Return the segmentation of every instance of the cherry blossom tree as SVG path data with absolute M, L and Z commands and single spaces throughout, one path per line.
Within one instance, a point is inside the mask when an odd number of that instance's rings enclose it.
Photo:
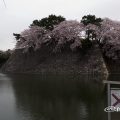
M 84 30 L 84 26 L 83 24 L 76 21 L 64 21 L 62 22 L 58 25 L 56 25 L 53 31 L 49 31 L 44 29 L 44 28 L 36 26 L 32 26 L 32 27 L 25 30 L 20 34 L 21 36 L 20 40 L 18 41 L 16 45 L 16 49 L 24 49 L 22 48 L 28 49 L 30 47 L 34 47 L 32 48 L 36 49 L 40 48 L 42 44 L 50 44 L 52 42 L 56 43 L 55 46 L 56 47 L 52 50 L 55 52 L 57 50 L 62 48 L 66 43 L 70 43 L 70 46 L 71 50 L 75 49 L 77 47 L 81 47 L 81 40 L 83 39 L 82 36 L 83 38 L 83 33 L 82 33 L 85 29 Z
M 33 26 L 23 31 L 20 35 L 20 39 L 18 41 L 17 39 L 16 49 L 26 49 L 26 50 L 31 47 L 34 47 L 32 48 L 37 49 L 41 47 L 42 40 L 44 36 L 48 31 L 45 29 L 41 27 L 35 26 Z
M 50 33 L 45 36 L 49 39 L 47 39 L 45 40 L 52 42 L 50 41 L 56 42 L 56 45 L 53 51 L 55 52 L 56 51 L 59 49 L 60 50 L 62 48 L 68 43 L 70 44 L 70 49 L 73 50 L 78 47 L 82 47 L 81 45 L 81 41 L 83 36 L 82 32 L 85 30 L 84 27 L 84 25 L 83 24 L 76 21 L 63 21 L 65 22 L 61 22 L 59 25 L 55 26 L 54 30 Z
M 98 42 L 100 45 L 105 56 L 112 59 L 120 59 L 120 22 L 111 20 L 107 18 L 105 18 L 101 23 L 101 25 L 99 26 L 92 24 L 85 25 L 86 32 L 88 30 L 93 30 L 91 31 L 94 32 L 95 37 L 94 37 L 93 37 L 93 33 L 92 33 L 91 38 L 91 40 L 93 40 L 92 37 L 95 39 L 94 40 L 98 41 Z
M 98 44 L 100 44 L 102 50 L 106 57 L 113 59 L 120 59 L 120 22 L 111 20 L 107 18 L 105 18 L 101 23 L 101 24 L 99 27 L 98 25 L 89 23 L 90 24 L 85 25 L 76 21 L 64 21 L 57 25 L 55 25 L 53 31 L 47 30 L 45 28 L 37 26 L 33 26 L 25 30 L 20 34 L 20 38 L 17 42 L 16 47 L 16 49 L 24 49 L 28 50 L 28 48 L 32 47 L 34 50 L 39 49 L 40 49 L 42 44 L 49 45 L 52 43 L 54 43 L 53 52 L 59 51 L 65 47 L 65 45 L 69 44 L 69 48 L 72 50 L 74 50 L 77 48 L 82 48 L 82 41 L 86 39 L 88 37 L 86 33 L 87 30 L 92 30 L 92 34 L 90 38 L 92 38 L 89 40 L 94 41 L 94 40 L 98 41 Z M 96 36 L 93 36 L 94 35 Z
M 106 56 L 109 58 L 114 59 L 120 59 L 120 22 L 116 21 L 113 21 L 107 18 L 102 22 L 102 23 L 99 36 L 100 42 L 102 44 L 102 48 L 103 52 L 105 55 Z

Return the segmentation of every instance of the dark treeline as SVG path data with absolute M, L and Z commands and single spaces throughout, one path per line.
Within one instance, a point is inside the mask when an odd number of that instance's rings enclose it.
M 0 67 L 8 60 L 11 55 L 11 50 L 4 51 L 0 50 Z

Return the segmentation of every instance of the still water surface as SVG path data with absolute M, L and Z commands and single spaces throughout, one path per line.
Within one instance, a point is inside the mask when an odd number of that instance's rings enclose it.
M 104 108 L 107 107 L 107 100 L 106 89 L 104 85 L 100 82 L 98 81 L 101 81 L 101 77 L 89 75 L 82 75 L 78 76 L 74 75 L 41 75 L 19 74 L 13 74 L 15 75 L 8 74 L 4 74 L 0 73 L 0 120 L 107 120 L 107 113 L 104 112 Z M 115 113 L 111 116 L 113 120 L 120 120 L 120 113 Z M 113 77 L 109 77 L 109 79 L 112 78 Z M 116 78 L 119 79 L 120 77 Z

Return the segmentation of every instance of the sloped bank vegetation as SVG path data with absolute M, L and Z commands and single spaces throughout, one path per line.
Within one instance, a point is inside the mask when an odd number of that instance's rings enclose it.
M 120 41 L 120 23 L 116 21 L 113 21 L 107 18 L 105 19 L 97 18 L 93 15 L 90 15 L 84 16 L 80 22 L 76 21 L 67 21 L 64 17 L 60 16 L 51 15 L 47 17 L 40 20 L 34 20 L 30 27 L 19 34 L 14 33 L 13 36 L 14 35 L 17 41 L 16 45 L 15 50 L 9 60 L 3 65 L 2 70 L 2 71 L 7 72 L 19 72 L 17 73 L 23 72 L 42 73 L 46 72 L 61 73 L 95 73 L 108 74 L 107 69 L 103 58 L 103 54 L 106 60 L 119 61 L 120 57 L 119 47 Z

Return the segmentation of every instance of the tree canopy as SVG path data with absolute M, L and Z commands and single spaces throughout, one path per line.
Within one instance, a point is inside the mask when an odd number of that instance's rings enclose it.
M 29 26 L 36 26 L 45 27 L 46 29 L 53 30 L 54 29 L 54 25 L 56 25 L 63 21 L 65 21 L 65 18 L 61 16 L 52 15 L 48 15 L 50 16 L 43 18 L 40 20 L 34 20 L 32 24 Z
M 64 21 L 63 19 L 58 22 L 56 22 L 52 19 L 51 22 L 52 20 L 51 26 L 52 24 L 52 32 L 50 29 L 46 29 L 47 26 L 49 26 L 49 24 L 46 24 L 46 28 L 45 25 L 45 24 L 48 18 L 52 18 L 51 17 L 41 19 L 41 21 L 45 21 L 43 25 L 39 25 L 40 23 L 40 21 L 34 21 L 34 23 L 27 29 L 23 31 L 20 35 L 18 34 L 14 34 L 15 36 L 17 35 L 17 38 L 19 38 L 16 45 L 16 49 L 23 49 L 28 50 L 28 48 L 33 47 L 34 50 L 39 49 L 40 49 L 43 44 L 49 45 L 52 43 L 54 43 L 53 51 L 56 51 L 64 48 L 65 45 L 69 43 L 69 47 L 71 50 L 75 50 L 76 48 L 80 48 L 84 47 L 86 49 L 85 45 L 89 46 L 90 45 L 90 41 L 97 40 L 100 45 L 102 50 L 105 55 L 106 56 L 113 59 L 120 59 L 120 22 L 111 20 L 109 19 L 104 19 L 98 18 L 93 15 L 88 15 L 83 17 L 80 23 L 76 21 Z M 56 18 L 53 14 L 52 16 L 53 16 Z
M 15 39 L 18 40 L 20 39 L 21 35 L 16 33 L 13 33 L 13 36 L 15 36 Z
M 103 20 L 100 18 L 96 18 L 96 16 L 94 15 L 85 15 L 87 16 L 83 16 L 81 22 L 82 23 L 85 25 L 92 24 L 99 26 L 100 26 L 100 24 Z
M 100 27 L 101 26 L 101 22 L 104 21 L 100 18 L 98 18 L 94 15 L 85 15 L 87 16 L 83 16 L 81 22 L 82 23 L 86 26 L 93 26 L 94 25 Z M 96 37 L 95 30 L 91 29 L 91 27 L 86 27 L 89 29 L 86 29 L 87 41 L 92 40 L 96 40 Z

